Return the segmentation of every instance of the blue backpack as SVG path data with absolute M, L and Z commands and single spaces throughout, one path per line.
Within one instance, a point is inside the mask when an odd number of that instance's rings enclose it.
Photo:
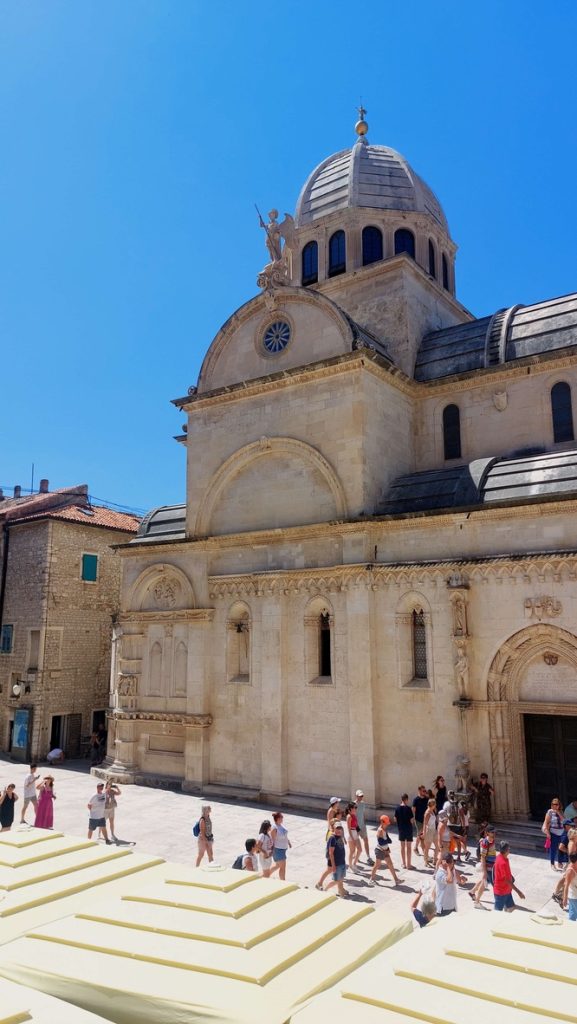
M 192 829 L 192 833 L 194 837 L 198 838 L 200 834 L 200 818 L 195 824 Z
M 232 865 L 232 869 L 238 869 L 243 870 L 243 863 L 245 854 L 239 854 Z

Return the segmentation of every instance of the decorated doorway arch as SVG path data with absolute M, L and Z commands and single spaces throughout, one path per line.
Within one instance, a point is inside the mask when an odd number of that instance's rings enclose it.
M 529 797 L 523 716 L 532 714 L 562 716 L 577 716 L 577 637 L 566 630 L 542 622 L 519 631 L 502 644 L 492 661 L 487 682 L 489 729 L 493 782 L 495 787 L 496 809 L 501 817 L 526 817 L 529 813 Z

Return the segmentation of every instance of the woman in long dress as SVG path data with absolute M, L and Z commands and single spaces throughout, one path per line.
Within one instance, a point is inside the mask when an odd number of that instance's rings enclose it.
M 15 791 L 15 784 L 9 784 L 4 790 L 0 799 L 0 831 L 9 831 L 13 823 L 15 802 L 19 799 Z
M 38 795 L 38 803 L 35 818 L 35 827 L 39 828 L 50 829 L 53 827 L 53 802 L 56 798 L 53 788 L 54 784 L 54 777 L 48 774 L 37 787 Z

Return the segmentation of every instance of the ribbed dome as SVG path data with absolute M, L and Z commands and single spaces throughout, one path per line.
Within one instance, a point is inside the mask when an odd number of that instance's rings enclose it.
M 432 191 L 412 169 L 403 156 L 389 147 L 369 145 L 363 137 L 351 148 L 332 155 L 316 167 L 303 187 L 297 203 L 295 220 L 298 227 L 309 224 L 332 212 L 352 207 L 425 213 L 433 217 L 448 235 L 448 225 L 440 203 Z

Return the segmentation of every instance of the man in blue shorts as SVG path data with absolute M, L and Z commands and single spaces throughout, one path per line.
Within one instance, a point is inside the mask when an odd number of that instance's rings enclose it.
M 337 824 L 334 829 L 334 833 L 330 837 L 327 844 L 327 861 L 332 870 L 332 880 L 326 887 L 326 891 L 336 885 L 339 896 L 344 897 L 348 895 L 344 888 L 344 879 L 346 876 L 346 846 L 344 838 L 344 830 L 342 825 Z

